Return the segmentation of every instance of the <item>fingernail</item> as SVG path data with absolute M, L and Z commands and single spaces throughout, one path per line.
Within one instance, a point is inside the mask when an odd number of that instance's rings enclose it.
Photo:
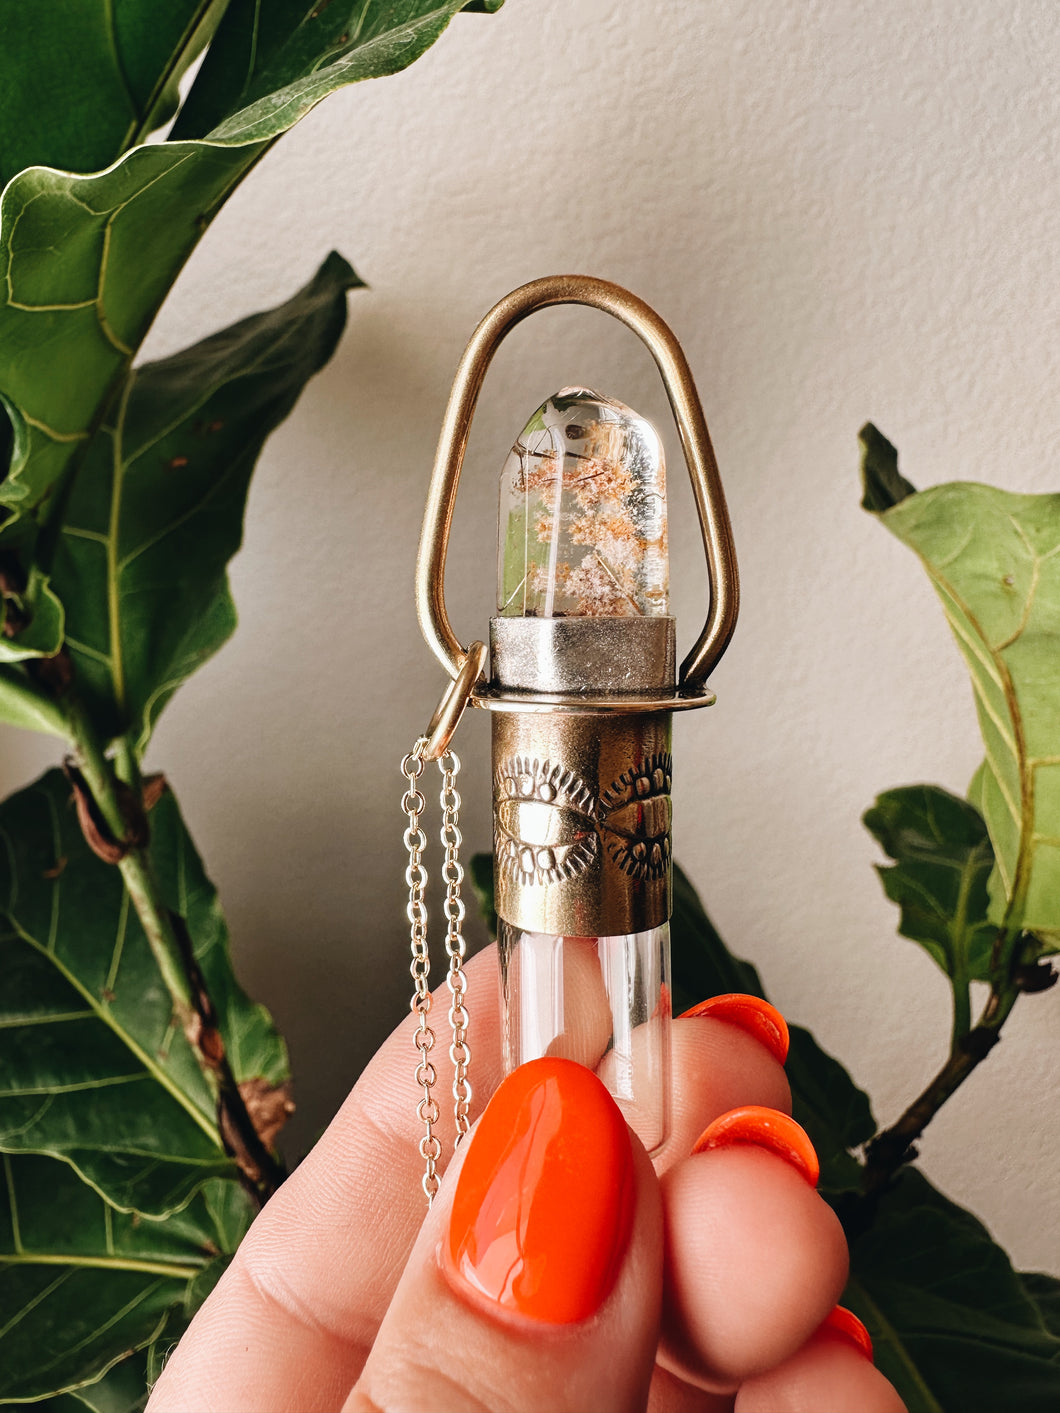
M 740 993 L 729 993 L 709 998 L 688 1010 L 679 1018 L 708 1016 L 739 1026 L 765 1046 L 782 1065 L 786 1061 L 789 1048 L 789 1034 L 787 1025 L 781 1013 L 767 1001 L 752 995 Z
M 545 1058 L 523 1064 L 504 1080 L 486 1108 L 460 1173 L 442 1259 L 450 1279 L 507 1310 L 537 1321 L 564 1325 L 584 1320 L 599 1308 L 614 1285 L 632 1229 L 634 1187 L 632 1150 L 626 1121 L 599 1079 L 588 1069 L 567 1059 Z
M 864 1324 L 853 1312 L 844 1307 L 837 1305 L 824 1320 L 821 1328 L 827 1328 L 847 1339 L 873 1363 L 874 1359 L 872 1340 Z
M 793 1119 L 771 1108 L 760 1106 L 747 1106 L 732 1110 L 720 1116 L 707 1127 L 693 1146 L 692 1153 L 696 1154 L 712 1149 L 740 1144 L 756 1145 L 773 1152 L 787 1161 L 815 1188 L 819 1178 L 819 1165 L 816 1153 L 807 1134 Z

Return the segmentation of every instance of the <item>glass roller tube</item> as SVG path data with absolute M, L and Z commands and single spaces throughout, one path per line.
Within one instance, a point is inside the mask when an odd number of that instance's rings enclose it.
M 669 616 L 669 599 L 665 465 L 660 441 L 652 425 L 622 404 L 582 388 L 566 388 L 540 407 L 517 438 L 501 472 L 498 618 L 627 619 Z M 648 1151 L 659 1148 L 668 1134 L 670 1059 L 670 945 L 668 920 L 636 933 L 604 936 L 552 935 L 518 926 L 502 914 L 498 923 L 505 1070 L 540 1056 L 564 1056 L 595 1067 Z M 498 768 L 497 866 L 515 870 L 520 878 L 562 889 L 580 867 L 590 867 L 609 850 L 631 878 L 669 876 L 670 759 L 662 753 L 633 759 L 617 795 L 596 783 L 571 782 L 556 762 L 526 751 Z

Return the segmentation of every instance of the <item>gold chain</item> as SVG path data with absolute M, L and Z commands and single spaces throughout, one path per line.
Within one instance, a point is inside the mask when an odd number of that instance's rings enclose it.
M 418 1147 L 425 1164 L 422 1185 L 430 1208 L 439 1186 L 437 1167 L 441 1151 L 435 1130 L 440 1113 L 432 1092 L 438 1077 L 431 1055 L 436 1039 L 429 1020 L 432 1001 L 429 985 L 430 966 L 425 895 L 428 874 L 422 860 L 427 841 L 420 821 L 426 802 L 419 788 L 428 736 L 421 736 L 400 766 L 407 783 L 401 806 L 407 820 L 404 841 L 409 860 L 405 876 L 409 891 L 407 913 L 410 925 L 411 959 L 410 971 L 415 986 L 410 1008 L 417 1017 L 415 1044 L 420 1055 L 414 1077 L 422 1092 L 416 1110 L 424 1130 Z M 460 894 L 464 873 L 458 855 L 463 840 L 459 828 L 460 797 L 455 786 L 461 763 L 455 753 L 450 750 L 437 761 L 442 778 L 440 801 L 443 818 L 440 837 L 444 852 L 443 880 L 446 886 L 445 910 L 447 921 L 446 948 L 449 960 L 447 983 L 451 998 L 449 1019 L 453 1037 L 449 1052 L 454 1071 L 453 1094 L 457 1145 L 468 1131 L 471 1089 L 467 1074 L 471 1054 L 467 1043 L 466 976 L 463 969 L 466 947 L 461 929 L 465 910 Z
M 443 818 L 440 836 L 445 855 L 443 877 L 446 887 L 445 910 L 447 921 L 446 949 L 449 960 L 447 983 L 451 999 L 449 1013 L 452 1041 L 449 1052 L 454 1074 L 452 1090 L 457 1147 L 468 1131 L 471 1088 L 467 1075 L 471 1052 L 467 1042 L 468 1015 L 465 1004 L 466 976 L 463 969 L 466 947 L 462 933 L 462 923 L 466 912 L 460 893 L 464 871 L 459 859 L 462 836 L 459 827 L 460 796 L 455 785 L 460 768 L 459 757 L 450 749 L 438 762 L 443 782 L 440 796 Z
M 408 819 L 404 840 L 409 859 L 405 875 L 409 890 L 407 914 L 409 920 L 412 957 L 410 971 L 415 985 L 411 1008 L 418 1019 L 415 1041 L 420 1057 L 415 1073 L 416 1081 L 423 1092 L 417 1106 L 417 1114 L 424 1126 L 424 1134 L 420 1141 L 419 1150 L 427 1166 L 422 1181 L 429 1207 L 438 1188 L 436 1165 L 440 1152 L 439 1142 L 433 1130 L 439 1116 L 431 1091 L 437 1077 L 430 1055 L 435 1043 L 435 1035 L 429 1023 L 431 999 L 428 981 L 430 967 L 427 943 L 427 914 L 424 896 L 428 875 L 420 859 L 427 841 L 419 822 L 426 802 L 417 785 L 423 769 L 422 753 L 427 739 L 421 736 L 409 754 L 404 757 L 401 768 L 409 786 L 402 798 L 402 808 Z

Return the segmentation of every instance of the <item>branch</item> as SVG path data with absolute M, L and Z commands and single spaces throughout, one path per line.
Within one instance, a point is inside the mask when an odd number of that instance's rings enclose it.
M 866 1194 L 873 1194 L 886 1186 L 899 1167 L 916 1156 L 915 1143 L 936 1113 L 1000 1040 L 1000 1027 L 1015 1001 L 1017 993 L 1013 990 L 1005 997 L 993 991 L 976 1026 L 957 1040 L 946 1062 L 926 1088 L 909 1106 L 894 1125 L 882 1132 L 869 1144 L 862 1188 Z
M 916 1157 L 916 1142 L 937 1112 L 999 1043 L 1001 1029 L 1021 993 L 1046 989 L 1058 979 L 1051 966 L 1037 961 L 1037 941 L 1031 934 L 1018 934 L 1010 936 L 1004 947 L 1011 957 L 1007 978 L 1002 982 L 995 981 L 983 1011 L 975 1027 L 955 1037 L 948 1059 L 926 1088 L 908 1107 L 896 1123 L 876 1136 L 868 1146 L 863 1178 L 863 1193 L 870 1198 L 887 1186 L 898 1168 Z
M 219 1027 L 218 1016 L 195 955 L 184 919 L 169 909 L 162 898 L 152 865 L 142 798 L 119 781 L 96 736 L 80 709 L 67 699 L 66 712 L 77 757 L 78 772 L 68 771 L 74 784 L 82 827 L 94 851 L 118 867 L 173 1005 L 175 1015 L 216 1097 L 218 1126 L 224 1146 L 232 1155 L 245 1179 L 259 1198 L 267 1200 L 283 1181 L 286 1173 L 256 1130 L 234 1076 Z
M 970 984 L 964 967 L 957 961 L 951 978 L 953 999 L 953 1013 L 951 1037 L 951 1053 L 958 1050 L 962 1041 L 971 1030 L 971 1009 Z

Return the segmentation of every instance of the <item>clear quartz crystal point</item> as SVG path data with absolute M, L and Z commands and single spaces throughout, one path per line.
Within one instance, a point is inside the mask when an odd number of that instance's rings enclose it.
M 567 387 L 537 409 L 515 443 L 501 473 L 498 614 L 513 617 L 611 616 L 665 616 L 670 612 L 664 456 L 660 440 L 651 424 L 620 402 L 583 388 Z

